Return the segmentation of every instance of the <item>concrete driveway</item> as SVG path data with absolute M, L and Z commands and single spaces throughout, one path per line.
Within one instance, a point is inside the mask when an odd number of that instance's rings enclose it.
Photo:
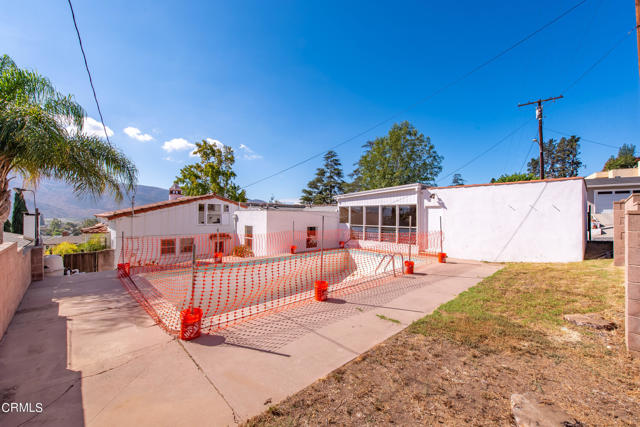
M 164 333 L 123 289 L 113 271 L 48 279 L 31 284 L 0 346 L 0 392 L 3 402 L 31 403 L 31 407 L 23 406 L 21 412 L 0 413 L 0 426 L 31 425 L 92 426 L 137 425 L 171 426 L 182 425 L 231 425 L 247 419 L 315 381 L 384 340 L 499 269 L 501 265 L 455 261 L 445 264 L 428 264 L 416 269 L 416 275 L 400 277 L 383 285 L 350 293 L 331 295 L 329 302 L 304 304 L 242 323 L 213 336 L 206 335 L 192 342 L 182 342 Z

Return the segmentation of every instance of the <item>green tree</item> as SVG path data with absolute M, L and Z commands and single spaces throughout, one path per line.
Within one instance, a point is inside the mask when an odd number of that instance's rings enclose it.
M 465 181 L 459 173 L 455 173 L 453 176 L 451 185 L 454 186 L 464 185 L 465 183 Z
M 579 171 L 582 166 L 582 162 L 580 159 L 580 145 L 579 143 L 580 137 L 572 136 L 569 138 L 561 138 L 558 142 L 551 138 L 543 144 L 545 178 L 575 177 L 579 175 Z M 533 157 L 528 164 L 528 173 L 539 176 L 539 157 Z
M 9 217 L 10 203 L 9 181 L 16 175 L 21 175 L 27 182 L 36 185 L 41 177 L 59 179 L 72 185 L 76 194 L 88 194 L 97 196 L 110 191 L 119 202 L 124 192 L 132 189 L 136 181 L 137 171 L 133 163 L 114 147 L 99 138 L 82 133 L 85 112 L 72 96 L 59 93 L 49 80 L 35 72 L 18 68 L 11 58 L 5 55 L 0 57 L 0 223 Z
M 335 196 L 344 193 L 344 175 L 341 163 L 336 152 L 330 149 L 324 156 L 324 163 L 323 167 L 317 169 L 315 178 L 308 182 L 307 187 L 301 191 L 303 194 L 300 199 L 303 203 L 312 204 L 336 204 Z
M 11 231 L 16 234 L 23 234 L 23 229 L 24 213 L 28 212 L 25 200 L 21 191 L 15 191 L 14 194 L 13 210 L 11 222 Z
M 11 221 L 7 219 L 4 223 L 3 227 L 3 231 L 6 232 L 11 232 Z
M 354 180 L 348 188 L 352 192 L 413 183 L 434 184 L 435 179 L 442 169 L 441 165 L 443 157 L 438 154 L 429 137 L 426 137 L 408 122 L 406 121 L 392 126 L 387 135 L 365 143 L 365 151 L 358 162 L 352 176 Z
M 54 236 L 61 235 L 63 231 L 63 224 L 61 220 L 57 218 L 53 218 L 49 223 L 47 229 L 47 234 L 51 236 Z
M 233 169 L 235 158 L 233 148 L 226 146 L 220 147 L 206 140 L 196 143 L 194 154 L 200 157 L 200 162 L 185 166 L 181 169 L 175 181 L 181 188 L 184 195 L 193 196 L 214 193 L 239 202 L 246 202 L 246 191 L 241 189 L 234 181 L 237 176 Z
M 86 218 L 82 220 L 79 226 L 79 228 L 87 228 L 95 225 L 98 224 L 99 221 L 95 218 Z
M 619 149 L 617 157 L 615 158 L 612 156 L 608 159 L 604 166 L 603 171 L 611 170 L 615 169 L 636 168 L 638 165 L 638 160 L 635 155 L 636 146 L 632 144 L 623 144 Z
M 516 182 L 533 180 L 537 179 L 537 175 L 530 173 L 519 173 L 518 172 L 508 175 L 506 174 L 502 175 L 498 178 L 492 178 L 490 182 L 493 183 Z

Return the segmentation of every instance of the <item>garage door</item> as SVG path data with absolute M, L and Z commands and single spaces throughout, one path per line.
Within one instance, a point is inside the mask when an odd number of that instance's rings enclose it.
M 595 197 L 595 207 L 596 213 L 613 213 L 613 202 L 620 200 L 625 199 L 631 194 L 631 190 L 625 190 L 621 191 L 602 191 L 596 192 Z

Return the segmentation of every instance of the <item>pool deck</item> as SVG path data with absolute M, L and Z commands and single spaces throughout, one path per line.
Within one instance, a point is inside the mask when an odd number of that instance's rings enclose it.
M 377 287 L 343 295 L 339 294 L 324 303 L 311 302 L 245 322 L 214 335 L 205 335 L 191 342 L 179 341 L 163 332 L 123 288 L 113 271 L 46 279 L 31 285 L 0 344 L 0 392 L 3 402 L 42 403 L 43 412 L 0 413 L 0 426 L 28 425 L 101 426 L 122 425 L 232 425 L 247 419 L 319 379 L 410 324 L 502 267 L 498 264 L 451 260 L 446 264 L 417 265 L 415 275 L 400 277 Z M 378 314 L 400 322 L 382 320 Z

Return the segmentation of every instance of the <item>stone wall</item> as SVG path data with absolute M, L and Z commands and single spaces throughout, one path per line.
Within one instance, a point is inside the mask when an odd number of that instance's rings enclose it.
M 640 195 L 633 195 L 624 201 L 624 249 L 625 247 L 624 259 L 626 263 L 625 286 L 625 335 L 628 350 L 636 356 L 640 356 Z
M 19 250 L 16 242 L 8 242 L 0 244 L 0 338 L 3 336 L 26 290 L 31 282 L 32 274 L 32 256 L 37 258 L 38 249 L 40 254 L 40 258 L 42 258 L 42 249 L 29 246 Z
M 625 219 L 625 200 L 613 202 L 614 212 L 614 265 L 619 266 L 625 266 L 625 241 L 624 237 Z

